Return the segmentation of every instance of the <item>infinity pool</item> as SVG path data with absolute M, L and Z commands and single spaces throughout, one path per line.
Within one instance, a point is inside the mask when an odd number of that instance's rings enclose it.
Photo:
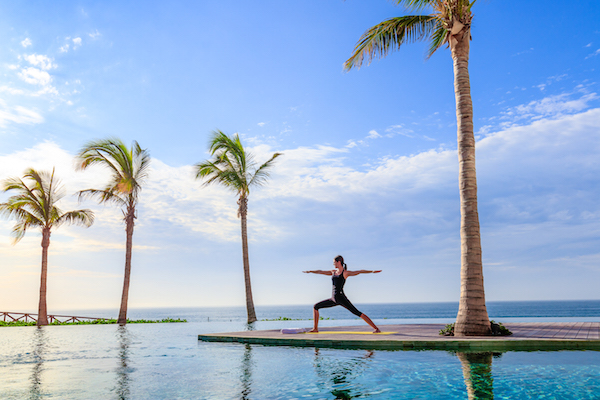
M 0 329 L 0 399 L 343 399 L 582 399 L 600 399 L 600 352 L 585 351 L 480 353 L 458 353 L 439 351 L 373 351 L 256 346 L 252 345 L 198 342 L 197 335 L 201 333 L 243 330 L 241 323 L 195 323 L 131 325 L 121 328 L 113 325 L 6 328 Z M 275 322 L 260 322 L 256 329 L 272 329 L 283 325 Z

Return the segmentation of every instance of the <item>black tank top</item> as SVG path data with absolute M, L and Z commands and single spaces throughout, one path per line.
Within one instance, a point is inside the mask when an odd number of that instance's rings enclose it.
M 332 293 L 333 296 L 340 294 L 344 295 L 343 289 L 345 282 L 346 279 L 344 279 L 343 272 L 339 275 L 335 275 L 335 273 L 332 277 L 333 288 Z

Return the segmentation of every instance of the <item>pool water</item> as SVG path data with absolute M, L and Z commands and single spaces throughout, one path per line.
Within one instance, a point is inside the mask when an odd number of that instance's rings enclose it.
M 1 328 L 0 333 L 0 399 L 341 399 L 600 399 L 600 351 L 585 351 L 478 353 L 459 353 L 443 351 L 378 351 L 304 348 L 198 342 L 198 333 L 239 331 L 247 328 L 242 322 L 206 322 L 179 324 L 131 324 L 125 327 L 106 325 Z M 299 325 L 297 321 L 264 322 L 255 323 L 255 329 L 277 329 Z M 323 321 L 324 326 L 358 324 L 354 320 Z M 375 323 L 398 323 L 380 320 Z

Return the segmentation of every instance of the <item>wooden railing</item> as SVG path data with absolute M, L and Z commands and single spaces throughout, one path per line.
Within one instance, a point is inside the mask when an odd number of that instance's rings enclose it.
M 19 321 L 30 322 L 37 322 L 37 318 L 38 314 L 28 313 L 6 312 L 0 312 L 0 318 L 5 322 Z M 98 320 L 103 318 L 84 317 L 76 316 L 69 316 L 52 314 L 48 314 L 48 322 L 51 323 L 57 322 L 60 323 L 77 322 Z

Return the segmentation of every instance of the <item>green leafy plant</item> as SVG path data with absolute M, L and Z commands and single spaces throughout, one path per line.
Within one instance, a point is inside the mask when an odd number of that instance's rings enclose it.
M 491 328 L 491 332 L 493 336 L 509 336 L 513 333 L 501 323 L 497 323 L 493 320 L 491 320 L 490 323 Z M 447 324 L 444 328 L 439 331 L 439 335 L 450 336 L 454 336 L 454 328 L 455 324 L 453 323 L 451 324 Z
M 490 321 L 491 325 L 492 335 L 497 336 L 509 336 L 513 334 L 512 332 L 501 323 L 497 323 L 493 320 Z
M 450 336 L 454 336 L 454 323 L 450 323 L 452 324 L 447 324 L 444 328 L 439 331 L 439 335 Z

